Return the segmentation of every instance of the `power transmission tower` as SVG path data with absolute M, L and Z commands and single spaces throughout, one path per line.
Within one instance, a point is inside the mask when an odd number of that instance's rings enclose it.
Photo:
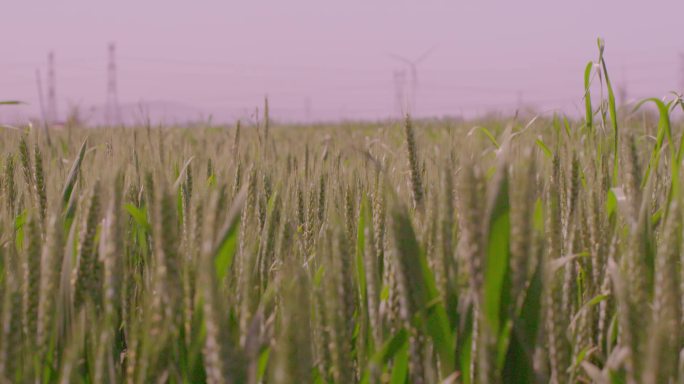
M 116 48 L 114 43 L 110 43 L 108 49 L 109 54 L 108 65 L 107 97 L 105 112 L 105 123 L 109 126 L 116 125 L 121 123 L 118 99 L 117 82 L 117 73 L 115 55 Z
M 58 120 L 58 115 L 56 95 L 55 61 L 54 52 L 50 51 L 48 55 L 48 62 L 47 85 L 48 89 L 47 94 L 47 112 L 46 116 L 48 125 L 56 123 Z

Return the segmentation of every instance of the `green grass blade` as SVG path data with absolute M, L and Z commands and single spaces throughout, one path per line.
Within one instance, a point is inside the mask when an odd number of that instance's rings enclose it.
M 501 307 L 508 305 L 505 295 L 507 294 L 506 279 L 508 275 L 509 265 L 510 221 L 509 213 L 510 209 L 508 195 L 508 178 L 505 168 L 500 168 L 498 173 L 499 181 L 494 180 L 495 189 L 490 196 L 486 225 L 485 261 L 483 309 L 485 318 L 493 334 L 497 334 L 501 331 L 502 317 L 505 313 Z
M 400 352 L 407 347 L 408 339 L 408 332 L 404 329 L 400 329 L 375 352 L 371 357 L 369 361 L 369 366 L 365 371 L 363 376 L 360 382 L 363 384 L 370 383 L 370 371 L 375 369 L 380 370 L 396 356 Z
M 458 350 L 459 366 L 461 371 L 463 382 L 465 384 L 470 384 L 471 372 L 471 368 L 473 365 L 472 347 L 473 339 L 473 322 L 475 321 L 472 306 L 467 312 L 464 321 L 464 325 L 461 330 L 459 339 L 457 344 L 458 346 Z
M 487 138 L 491 141 L 494 146 L 498 149 L 500 148 L 500 146 L 493 134 L 487 129 L 484 127 L 479 127 L 480 131 L 484 133 Z
M 455 355 L 454 336 L 451 330 L 447 314 L 438 292 L 434 278 L 426 257 L 420 247 L 406 209 L 398 206 L 393 213 L 393 225 L 396 239 L 401 243 L 397 246 L 402 271 L 410 279 L 409 286 L 418 306 L 422 307 L 417 309 L 418 313 L 412 314 L 422 320 L 426 331 L 434 344 L 434 348 L 440 360 L 440 368 L 442 377 L 446 377 L 455 370 Z
M 618 136 L 619 138 L 616 104 L 613 88 L 610 80 L 604 55 L 605 42 L 600 38 L 598 39 L 599 53 L 599 62 L 602 67 L 608 93 L 609 112 L 613 131 L 613 169 L 612 180 L 613 186 L 617 186 L 618 178 L 618 151 L 619 147 Z
M 227 275 L 233 260 L 237 248 L 240 218 L 243 204 L 246 198 L 246 189 L 243 188 L 234 201 L 229 213 L 226 223 L 220 232 L 217 237 L 217 242 L 214 247 L 213 255 L 216 274 L 218 281 L 222 281 Z
M 407 379 L 409 358 L 408 349 L 408 344 L 409 343 L 405 342 L 396 354 L 396 358 L 394 359 L 390 383 L 393 384 L 405 384 Z
M 149 233 L 151 233 L 151 226 L 148 220 L 147 213 L 146 209 L 141 209 L 132 204 L 129 203 L 124 206 L 125 209 L 139 226 L 145 229 Z
M 550 159 L 554 158 L 553 157 L 553 153 L 543 141 L 539 138 L 535 141 L 540 148 L 544 154 L 544 155 Z
M 503 383 L 520 384 L 535 382 L 535 376 L 533 356 L 534 351 L 530 346 L 535 344 L 541 323 L 542 277 L 543 279 L 541 263 L 539 263 L 532 278 L 525 294 L 525 299 L 519 313 L 514 321 L 511 339 L 503 368 L 502 377 Z
M 668 106 L 658 98 L 649 98 L 640 101 L 634 108 L 635 111 L 647 102 L 651 102 L 655 104 L 659 112 L 658 131 L 655 145 L 644 177 L 642 183 L 642 189 L 646 184 L 650 176 L 658 167 L 660 158 L 660 154 L 664 139 L 667 138 L 669 145 L 672 181 L 671 196 L 678 196 L 679 188 L 679 169 L 682 159 L 682 152 L 684 141 L 684 136 L 683 134 L 678 148 L 676 149 L 672 138 L 671 125 Z

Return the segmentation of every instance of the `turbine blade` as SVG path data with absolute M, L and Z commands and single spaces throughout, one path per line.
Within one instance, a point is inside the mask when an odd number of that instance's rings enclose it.
M 394 59 L 402 62 L 408 65 L 412 65 L 413 64 L 410 60 L 403 57 L 402 56 L 391 53 L 386 53 L 387 56 Z
M 413 61 L 415 65 L 423 61 L 428 58 L 431 53 L 438 47 L 438 44 L 435 44 L 416 59 Z

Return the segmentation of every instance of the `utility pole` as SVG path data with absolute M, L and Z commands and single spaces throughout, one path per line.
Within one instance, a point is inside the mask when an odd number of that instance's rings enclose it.
M 108 49 L 109 58 L 108 61 L 108 65 L 107 98 L 105 110 L 105 121 L 106 125 L 111 126 L 121 124 L 120 113 L 118 101 L 117 80 L 117 71 L 115 57 L 116 48 L 114 43 L 110 43 Z
M 47 85 L 48 88 L 47 93 L 47 103 L 46 124 L 51 125 L 58 121 L 58 115 L 56 95 L 56 88 L 55 65 L 55 59 L 54 52 L 50 51 L 48 55 L 48 62 Z

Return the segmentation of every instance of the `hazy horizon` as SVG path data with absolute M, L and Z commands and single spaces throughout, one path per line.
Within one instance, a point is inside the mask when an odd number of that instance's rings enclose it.
M 247 119 L 267 94 L 274 119 L 293 121 L 384 118 L 398 115 L 396 97 L 398 83 L 409 96 L 413 86 L 410 67 L 391 55 L 413 59 L 430 52 L 417 66 L 418 79 L 412 113 L 418 116 L 473 116 L 489 111 L 510 112 L 529 105 L 541 110 L 557 109 L 569 113 L 581 109 L 583 67 L 597 56 L 596 37 L 606 40 L 606 59 L 614 85 L 624 90 L 628 99 L 663 96 L 673 90 L 682 91 L 684 78 L 684 44 L 678 34 L 684 9 L 683 1 L 661 1 L 649 6 L 612 1 L 578 1 L 559 4 L 541 1 L 489 4 L 438 1 L 428 4 L 390 1 L 329 3 L 306 1 L 240 3 L 206 2 L 202 5 L 176 1 L 120 2 L 101 4 L 81 0 L 38 4 L 17 1 L 3 11 L 0 38 L 0 100 L 17 99 L 30 103 L 24 106 L 0 109 L 0 122 L 40 115 L 35 73 L 39 69 L 46 94 L 47 54 L 53 50 L 56 62 L 56 94 L 59 118 L 63 120 L 70 106 L 78 105 L 86 117 L 97 120 L 106 101 L 108 43 L 116 42 L 118 101 L 127 119 L 133 119 L 142 104 L 156 120 L 170 122 L 212 117 L 219 122 Z M 403 70 L 403 82 L 395 76 Z

